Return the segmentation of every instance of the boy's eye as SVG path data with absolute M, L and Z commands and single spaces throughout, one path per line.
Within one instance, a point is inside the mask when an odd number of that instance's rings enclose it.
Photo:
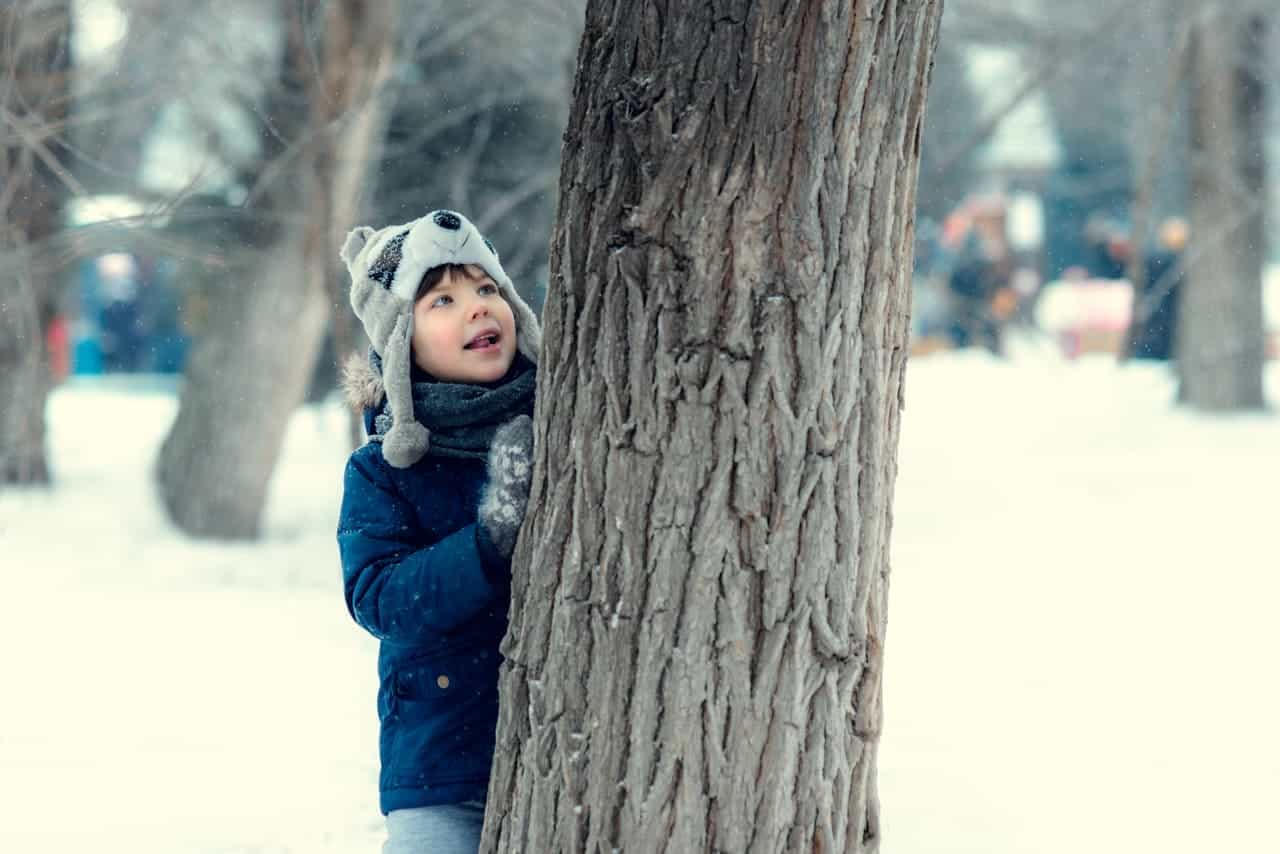
M 484 283 L 479 289 L 480 294 L 487 295 L 497 294 L 498 290 L 496 285 L 491 283 Z
M 444 306 L 452 302 L 452 298 L 448 295 L 442 294 L 433 300 L 432 307 Z

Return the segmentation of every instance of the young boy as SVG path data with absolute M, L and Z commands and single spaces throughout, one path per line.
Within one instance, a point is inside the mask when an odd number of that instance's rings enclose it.
M 363 408 L 369 442 L 352 454 L 346 468 L 338 534 L 347 606 L 355 620 L 379 639 L 380 805 L 389 831 L 383 854 L 473 854 L 478 849 L 498 715 L 499 644 L 507 628 L 510 558 L 527 503 L 532 466 L 532 415 L 540 331 L 535 315 L 517 294 L 492 247 L 466 218 L 450 211 L 436 211 L 406 225 L 352 230 L 340 253 L 352 277 L 351 302 L 372 343 L 369 359 L 349 365 L 345 382 L 349 398 Z

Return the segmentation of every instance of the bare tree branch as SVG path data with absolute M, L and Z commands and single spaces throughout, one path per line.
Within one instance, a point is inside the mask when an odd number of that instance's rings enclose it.
M 935 161 L 934 173 L 945 173 L 954 168 L 955 164 L 987 141 L 1007 118 L 1031 96 L 1041 90 L 1047 81 L 1067 71 L 1081 60 L 1081 47 L 1086 49 L 1088 58 L 1100 61 L 1115 61 L 1115 57 L 1108 54 L 1099 46 L 1098 37 L 1114 28 L 1125 18 L 1133 14 L 1133 7 L 1125 3 L 1110 7 L 1110 12 L 1089 32 L 1081 36 L 1078 42 L 1062 43 L 1056 48 L 1047 52 L 1034 70 L 1002 105 L 979 122 L 971 134 L 949 149 Z
M 523 182 L 497 198 L 480 212 L 476 220 L 477 227 L 482 231 L 487 231 L 527 200 L 555 186 L 559 176 L 559 168 L 547 168 L 529 175 Z

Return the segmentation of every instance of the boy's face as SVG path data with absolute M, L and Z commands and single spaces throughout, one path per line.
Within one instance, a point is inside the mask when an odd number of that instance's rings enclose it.
M 482 383 L 498 380 L 508 372 L 516 351 L 515 321 L 511 307 L 500 294 L 497 285 L 481 268 L 472 265 L 467 268 L 473 277 L 455 275 L 446 271 L 440 282 L 415 303 L 412 349 L 416 366 L 439 380 L 449 382 Z

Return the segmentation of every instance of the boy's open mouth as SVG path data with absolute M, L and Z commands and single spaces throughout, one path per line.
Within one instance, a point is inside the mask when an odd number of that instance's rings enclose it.
M 490 331 L 477 336 L 465 345 L 463 349 L 474 350 L 485 350 L 495 348 L 500 340 L 500 333 L 496 331 Z

